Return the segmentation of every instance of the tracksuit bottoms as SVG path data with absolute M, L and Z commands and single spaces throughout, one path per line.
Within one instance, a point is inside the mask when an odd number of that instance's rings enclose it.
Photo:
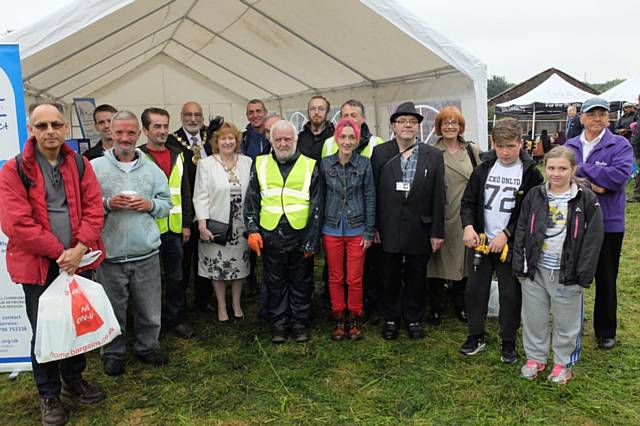
M 546 364 L 549 350 L 549 313 L 553 316 L 552 325 L 552 346 L 554 363 L 570 368 L 578 361 L 581 351 L 581 337 L 583 321 L 583 306 L 584 288 L 578 285 L 565 285 L 559 282 L 559 271 L 546 268 L 538 264 L 534 280 L 526 278 L 521 280 L 522 300 L 523 345 L 527 358 Z

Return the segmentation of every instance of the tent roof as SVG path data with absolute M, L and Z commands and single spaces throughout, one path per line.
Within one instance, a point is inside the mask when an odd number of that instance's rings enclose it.
M 495 105 L 498 107 L 505 107 L 514 105 L 523 106 L 529 105 L 534 103 L 553 104 L 581 103 L 594 95 L 571 84 L 554 72 L 548 78 L 528 92 L 521 96 L 515 99 Z
M 377 86 L 395 82 L 432 77 L 449 73 L 461 73 L 475 82 L 476 90 L 486 84 L 486 66 L 476 59 L 466 54 L 431 28 L 397 0 L 299 0 L 294 2 L 271 0 L 80 0 L 27 28 L 13 32 L 0 39 L 0 43 L 20 43 L 25 87 L 29 93 L 70 102 L 72 98 L 89 95 L 158 55 L 165 54 L 245 99 L 256 98 L 273 99 L 343 87 Z
M 610 102 L 631 102 L 636 103 L 640 94 L 640 74 L 628 79 L 623 82 L 604 92 L 600 96 Z

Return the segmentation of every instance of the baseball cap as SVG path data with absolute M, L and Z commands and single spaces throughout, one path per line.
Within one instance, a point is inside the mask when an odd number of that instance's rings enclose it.
M 606 111 L 610 111 L 610 107 L 609 102 L 602 98 L 598 97 L 593 97 L 588 99 L 583 103 L 581 108 L 581 112 L 587 112 L 595 108 L 602 108 L 606 110 Z

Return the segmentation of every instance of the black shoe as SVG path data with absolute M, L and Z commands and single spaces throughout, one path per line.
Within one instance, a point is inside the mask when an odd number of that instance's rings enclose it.
M 399 331 L 398 330 L 398 326 L 396 322 L 392 321 L 386 321 L 383 327 L 382 333 L 382 337 L 387 340 L 395 340 L 398 336 Z
M 40 403 L 41 417 L 42 425 L 49 426 L 57 426 L 66 424 L 69 419 L 69 409 L 63 404 L 58 396 L 50 398 L 41 398 Z
M 238 322 L 243 321 L 244 321 L 245 317 L 244 314 L 240 316 L 236 316 L 234 313 L 233 317 L 234 321 Z
M 468 356 L 470 355 L 474 355 L 478 353 L 484 349 L 486 345 L 484 340 L 484 336 L 480 335 L 469 335 L 465 343 L 460 347 L 459 352 L 463 354 Z
M 441 324 L 440 314 L 437 312 L 431 312 L 428 318 L 428 322 L 430 325 L 437 326 Z
M 272 331 L 272 337 L 271 342 L 274 344 L 281 344 L 285 343 L 287 339 L 286 332 L 282 330 Z
M 118 376 L 123 374 L 125 369 L 124 366 L 124 360 L 116 358 L 109 357 L 105 357 L 102 361 L 103 365 L 103 369 L 106 374 L 110 376 Z
M 517 354 L 515 342 L 511 341 L 502 341 L 501 350 L 501 362 L 509 364 L 514 363 L 517 359 Z
M 421 327 L 419 322 L 412 322 L 407 325 L 407 329 L 409 337 L 413 339 L 422 339 L 426 337 L 426 334 L 423 328 Z
M 172 331 L 179 337 L 183 339 L 190 339 L 193 337 L 194 333 L 193 329 L 189 326 L 186 324 L 182 323 L 172 328 Z
M 99 402 L 105 398 L 106 394 L 102 388 L 83 379 L 76 383 L 68 384 L 63 381 L 61 391 L 61 395 L 72 398 L 79 398 L 81 402 L 90 404 Z
M 168 357 L 159 353 L 155 351 L 153 351 L 145 355 L 139 354 L 135 355 L 137 359 L 143 363 L 156 366 L 160 366 L 164 365 L 168 363 Z
M 381 319 L 380 315 L 376 312 L 367 312 L 366 317 L 365 315 L 366 321 L 367 323 L 373 326 L 377 326 L 381 323 Z
M 614 338 L 598 338 L 598 348 L 601 349 L 608 350 L 613 348 L 616 344 L 616 339 Z
M 310 339 L 309 333 L 307 328 L 305 327 L 300 327 L 296 328 L 292 328 L 292 337 L 295 342 L 299 343 L 303 343 L 309 341 Z
M 459 321 L 465 323 L 469 320 L 468 319 L 467 314 L 465 310 L 457 310 L 456 313 L 456 315 Z

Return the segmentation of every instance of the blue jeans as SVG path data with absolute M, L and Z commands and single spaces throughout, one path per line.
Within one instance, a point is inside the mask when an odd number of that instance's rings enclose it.
M 164 283 L 164 297 L 162 309 L 162 322 L 169 327 L 176 326 L 183 323 L 186 298 L 185 286 L 183 280 L 182 262 L 183 260 L 182 235 L 168 231 L 161 235 L 161 239 L 160 254 L 162 262 L 163 277 Z
M 25 296 L 25 300 L 26 312 L 32 329 L 31 350 L 31 357 L 34 380 L 38 389 L 39 395 L 44 398 L 50 398 L 60 395 L 61 389 L 60 374 L 65 382 L 69 384 L 73 384 L 79 382 L 82 378 L 82 373 L 86 367 L 86 361 L 84 353 L 73 357 L 41 364 L 37 362 L 34 353 L 35 341 L 39 303 L 39 298 L 59 274 L 59 268 L 55 261 L 51 261 L 48 274 L 44 286 L 33 284 L 23 284 L 22 286 Z
M 115 263 L 103 262 L 97 270 L 98 281 L 102 284 L 111 303 L 120 326 L 122 334 L 106 345 L 102 347 L 102 358 L 110 358 L 123 359 L 126 347 L 125 337 L 127 316 L 127 308 L 130 297 L 133 303 L 133 317 L 135 329 L 135 340 L 134 349 L 137 354 L 146 355 L 156 350 L 161 326 L 161 284 L 159 255 L 157 254 L 145 259 L 121 263 Z

